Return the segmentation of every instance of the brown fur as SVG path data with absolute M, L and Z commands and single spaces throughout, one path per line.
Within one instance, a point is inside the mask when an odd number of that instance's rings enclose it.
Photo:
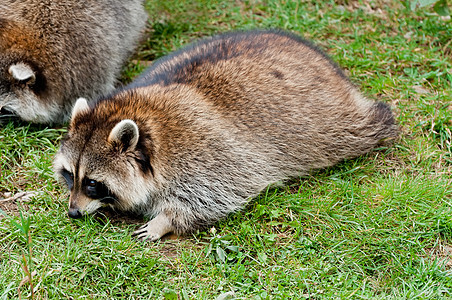
M 396 136 L 396 128 L 392 114 L 387 105 L 366 100 L 346 78 L 340 69 L 315 47 L 291 34 L 274 31 L 252 31 L 221 35 L 189 46 L 159 61 L 133 83 L 90 108 L 81 100 L 74 110 L 68 135 L 55 159 L 55 170 L 59 175 L 64 169 L 75 175 L 70 202 L 83 215 L 85 208 L 77 203 L 87 178 L 100 182 L 108 189 L 109 204 L 120 210 L 130 210 L 157 217 L 136 232 L 139 238 L 154 240 L 171 231 L 181 234 L 202 228 L 241 208 L 270 183 L 305 174 L 313 169 L 330 166 L 344 159 L 358 156 L 371 150 L 383 140 Z

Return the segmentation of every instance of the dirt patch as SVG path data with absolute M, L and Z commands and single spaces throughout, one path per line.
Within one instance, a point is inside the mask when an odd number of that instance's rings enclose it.
M 18 216 L 21 210 L 28 210 L 29 208 L 27 204 L 32 198 L 40 194 L 37 192 L 20 192 L 13 195 L 13 194 L 9 192 L 0 193 L 0 210 L 9 215 Z M 6 216 L 0 212 L 0 219 Z
M 167 241 L 161 245 L 160 246 L 159 251 L 159 255 L 161 255 L 164 259 L 168 260 L 172 260 L 180 256 L 181 247 L 178 242 L 172 241 Z
M 108 219 L 113 224 L 117 225 L 122 224 L 129 224 L 144 225 L 149 220 L 142 216 L 129 213 L 115 211 L 108 207 L 104 207 L 99 209 L 97 213 L 95 214 L 95 218 L 100 222 L 105 223 Z M 168 234 L 161 238 L 165 241 L 168 240 L 180 240 L 181 238 L 180 236 L 173 234 Z
M 4 212 L 7 215 L 11 215 L 18 216 L 19 214 L 19 209 L 18 205 L 20 205 L 14 201 L 9 201 L 5 202 L 0 202 L 0 210 Z M 0 213 L 0 219 L 4 218 L 5 216 L 4 214 Z M 0 201 L 2 200 L 1 198 Z
M 430 260 L 439 262 L 440 264 L 444 264 L 445 268 L 448 269 L 452 269 L 452 247 L 451 245 L 443 244 L 439 243 L 436 247 L 431 249 L 427 249 L 426 252 L 427 253 Z
M 119 212 L 115 211 L 108 207 L 104 207 L 99 209 L 97 213 L 93 216 L 100 222 L 103 223 L 109 221 L 113 224 L 117 225 L 126 224 L 128 225 L 133 224 L 137 225 L 136 229 L 137 229 L 149 220 L 141 216 L 123 212 Z M 180 253 L 181 247 L 179 242 L 187 238 L 171 233 L 162 237 L 160 241 L 164 243 L 159 244 L 159 255 L 165 259 L 171 261 L 175 258 L 179 257 Z M 153 241 L 148 243 L 154 243 Z

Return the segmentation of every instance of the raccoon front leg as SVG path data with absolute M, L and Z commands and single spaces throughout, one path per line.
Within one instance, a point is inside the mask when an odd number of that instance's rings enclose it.
M 168 233 L 172 232 L 174 229 L 169 218 L 167 217 L 165 213 L 161 212 L 161 213 L 144 225 L 134 232 L 133 232 L 132 236 L 135 236 L 139 239 L 143 241 L 155 241 L 159 239 Z

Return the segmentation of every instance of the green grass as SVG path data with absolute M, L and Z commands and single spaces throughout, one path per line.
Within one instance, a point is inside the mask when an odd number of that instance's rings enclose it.
M 400 126 L 400 138 L 393 147 L 380 149 L 364 156 L 289 182 L 283 187 L 269 189 L 249 204 L 247 208 L 203 232 L 180 239 L 149 243 L 138 242 L 129 235 L 138 225 L 113 218 L 86 218 L 74 221 L 66 217 L 68 193 L 52 178 L 51 162 L 65 129 L 41 127 L 15 123 L 4 124 L 0 129 L 0 194 L 39 191 L 37 195 L 27 200 L 0 202 L 0 207 L 6 215 L 0 219 L 0 299 L 34 298 L 39 299 L 217 299 L 255 299 L 452 299 L 452 136 L 452 44 L 452 22 L 432 14 L 433 9 L 423 9 L 413 12 L 397 1 L 341 1 L 337 2 L 297 1 L 161 1 L 147 0 L 147 7 L 150 13 L 149 31 L 134 60 L 123 72 L 124 83 L 143 70 L 145 64 L 200 37 L 234 29 L 265 28 L 284 28 L 311 39 L 331 55 L 344 69 L 365 94 L 389 103 L 393 108 Z M 26 279 L 28 273 L 33 273 L 31 285 Z

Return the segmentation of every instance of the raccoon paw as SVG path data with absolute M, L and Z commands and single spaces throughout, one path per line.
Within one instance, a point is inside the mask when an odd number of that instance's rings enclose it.
M 132 233 L 132 236 L 136 237 L 140 240 L 145 241 L 156 241 L 162 237 L 166 234 L 173 231 L 173 227 L 169 219 L 164 213 L 161 213 L 137 230 Z

